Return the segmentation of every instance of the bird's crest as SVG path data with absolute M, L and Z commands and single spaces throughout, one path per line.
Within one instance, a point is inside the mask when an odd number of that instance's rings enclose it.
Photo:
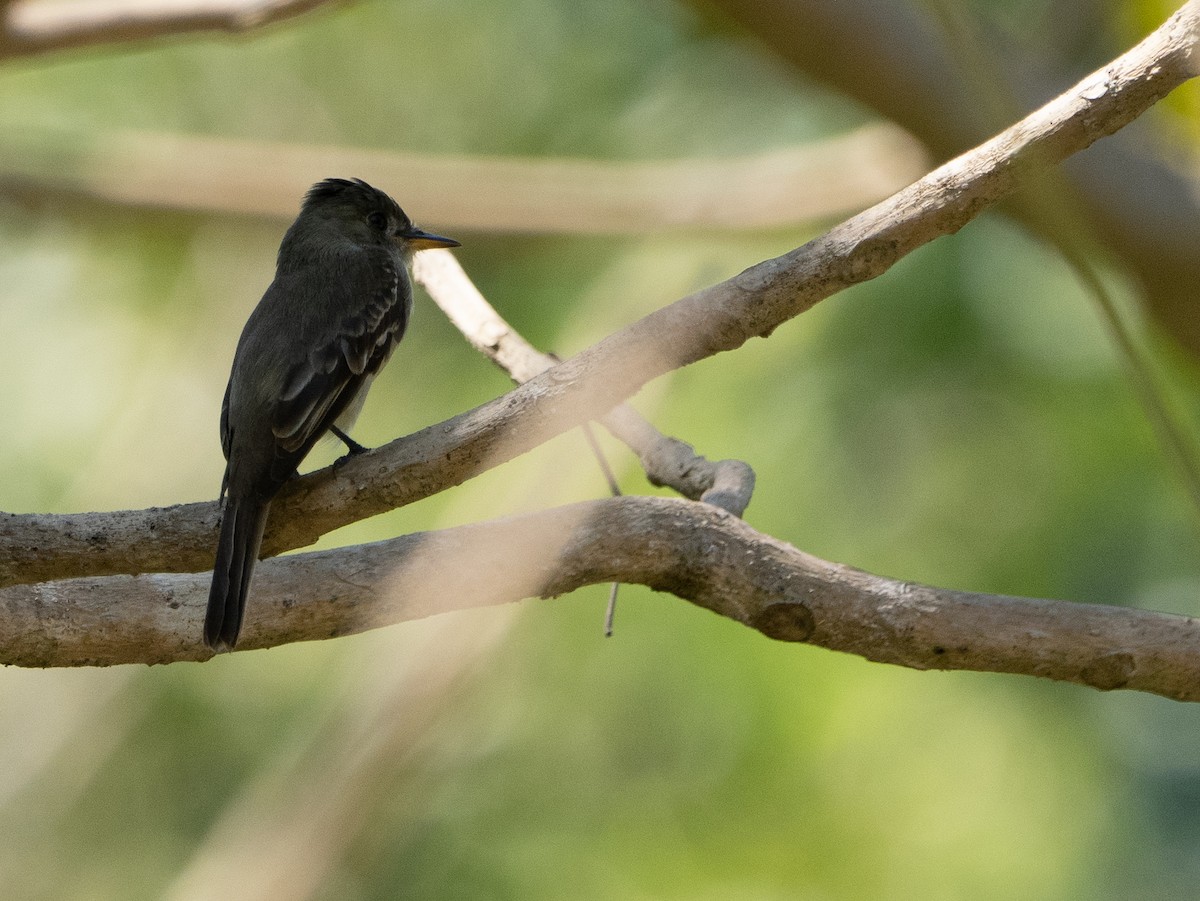
M 328 178 L 313 185 L 306 194 L 302 203 L 302 209 L 306 210 L 312 207 L 332 203 L 344 203 L 366 210 L 376 209 L 404 223 L 410 221 L 405 213 L 390 196 L 360 179 Z

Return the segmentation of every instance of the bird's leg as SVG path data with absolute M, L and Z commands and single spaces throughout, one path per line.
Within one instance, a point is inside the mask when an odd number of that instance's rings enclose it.
M 367 452 L 368 449 L 351 438 L 336 425 L 330 425 L 330 432 L 346 445 L 348 452 L 342 460 Z

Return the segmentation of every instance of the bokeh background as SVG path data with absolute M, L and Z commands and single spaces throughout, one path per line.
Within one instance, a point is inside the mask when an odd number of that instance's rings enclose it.
M 613 638 L 603 638 L 604 587 L 553 600 L 455 614 L 334 641 L 229 655 L 201 664 L 66 671 L 0 670 L 0 886 L 14 899 L 290 898 L 1091 899 L 1188 897 L 1200 876 L 1200 710 L 1157 698 L 987 675 L 911 672 L 803 646 L 782 645 L 672 597 L 624 588 Z M 0 69 L 0 508 L 11 512 L 125 509 L 214 498 L 221 479 L 218 409 L 241 324 L 269 281 L 285 217 L 111 203 L 76 189 L 83 179 L 138 182 L 137 162 L 78 154 L 115 133 L 147 132 L 429 155 L 618 161 L 736 159 L 820 144 L 878 124 L 870 110 L 820 85 L 721 18 L 671 0 L 368 1 L 324 10 L 236 38 L 204 35 L 10 60 Z M 652 383 L 634 403 L 657 424 L 709 456 L 746 459 L 760 478 L 748 522 L 811 553 L 891 576 L 957 588 L 1200 612 L 1197 516 L 1163 458 L 1090 297 L 1053 247 L 997 213 L 905 259 L 884 277 L 829 300 L 771 336 Z M 589 232 L 585 209 L 572 234 L 458 227 L 459 259 L 494 305 L 538 346 L 566 356 L 673 299 L 803 243 L 834 221 L 828 216 L 733 230 L 679 227 Z M 427 298 L 419 297 L 416 323 L 368 403 L 355 437 L 374 445 L 448 417 L 505 391 L 507 379 L 470 350 Z M 325 538 L 325 546 L 466 522 L 605 494 L 605 482 L 577 432 L 454 490 Z M 1086 3 L 1091 37 L 1058 45 L 1043 26 L 1055 3 L 1014 0 L 942 10 L 1085 71 L 1136 40 L 1171 10 L 1160 2 Z M 1096 261 L 1190 422 L 1197 385 L 1194 358 L 1141 316 L 1136 283 L 1111 253 Z M 1140 126 L 1151 150 L 1186 167 L 1196 157 L 1195 95 L 1181 93 Z M 626 492 L 652 492 L 628 452 L 605 444 Z M 450 232 L 456 223 L 406 203 L 421 225 Z M 267 168 L 244 176 L 267 185 L 279 174 Z M 405 205 L 407 186 L 381 183 Z

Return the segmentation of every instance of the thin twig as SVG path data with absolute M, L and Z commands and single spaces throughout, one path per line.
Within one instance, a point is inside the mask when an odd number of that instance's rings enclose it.
M 611 496 L 618 497 L 623 495 L 620 488 L 615 475 L 598 441 L 591 423 L 584 423 L 581 427 L 583 433 L 607 483 Z
M 751 500 L 755 482 L 753 470 L 744 462 L 735 460 L 709 461 L 684 442 L 664 435 L 627 404 L 621 404 L 598 419 L 608 431 L 635 451 L 651 484 L 672 488 L 687 498 L 715 504 L 740 517 Z M 523 383 L 561 363 L 556 356 L 537 350 L 508 323 L 484 297 L 449 250 L 429 250 L 416 255 L 413 264 L 414 277 L 472 346 L 489 358 L 518 383 Z
M 622 493 L 613 472 L 592 428 L 591 423 L 583 423 L 582 430 L 601 469 L 608 483 L 611 496 L 620 497 Z M 606 609 L 604 623 L 604 631 L 605 637 L 612 637 L 614 626 L 615 612 L 620 583 L 615 581 L 610 586 Z
M 1135 338 L 1130 324 L 1118 306 L 1108 287 L 1100 277 L 1094 264 L 1074 247 L 1064 244 L 1059 247 L 1067 262 L 1100 310 L 1102 319 L 1117 349 L 1133 391 L 1158 441 L 1163 457 L 1178 478 L 1190 501 L 1194 524 L 1200 525 L 1200 455 L 1195 434 L 1175 407 L 1147 349 Z
M 613 581 L 610 586 L 610 590 L 606 607 L 604 631 L 605 637 L 612 637 L 614 630 L 614 622 L 617 596 L 620 583 Z

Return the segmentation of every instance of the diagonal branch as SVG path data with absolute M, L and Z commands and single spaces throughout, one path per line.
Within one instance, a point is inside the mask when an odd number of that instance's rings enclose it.
M 1196 72 L 1200 2 L 1190 0 L 1156 31 L 1131 50 L 986 143 L 949 162 L 892 197 L 795 250 L 656 311 L 499 398 L 354 459 L 336 470 L 326 469 L 291 483 L 275 505 L 265 550 L 269 554 L 309 544 L 325 532 L 436 493 L 536 447 L 557 434 L 602 416 L 655 377 L 762 336 L 846 287 L 880 275 L 903 256 L 935 238 L 958 230 L 990 205 L 1035 178 L 1039 172 L 1124 126 Z M 0 517 L 0 585 L 91 574 L 200 570 L 210 567 L 217 517 L 215 502 L 162 509 L 57 516 L 8 514 Z
M 706 14 L 718 13 L 753 35 L 792 66 L 873 109 L 918 137 L 941 160 L 974 145 L 999 123 L 997 105 L 972 88 L 972 77 L 979 78 L 980 60 L 956 54 L 939 19 L 937 4 L 917 4 L 904 0 L 684 0 Z M 1063 171 L 1090 220 L 1089 229 L 1136 274 L 1151 309 L 1174 337 L 1194 353 L 1200 352 L 1200 320 L 1194 314 L 1194 286 L 1200 278 L 1200 197 L 1195 178 L 1149 148 L 1144 135 L 1126 134 L 1071 162 Z M 1051 75 L 1074 70 L 1065 60 L 1037 59 L 1006 42 L 1005 37 L 982 25 L 978 38 L 1003 67 L 1004 82 L 1021 101 L 1035 102 L 1052 94 L 1060 81 Z M 1045 6 L 1046 25 L 1058 29 L 1096 29 L 1107 18 L 1105 9 L 1065 10 L 1058 4 Z M 1034 231 L 1055 239 L 1054 227 L 1024 203 L 1005 209 Z M 1038 45 L 1073 46 L 1071 37 L 1046 43 L 1039 32 Z
M 518 517 L 263 562 L 242 644 L 248 649 L 338 636 L 448 611 L 559 595 L 585 585 L 621 580 L 669 592 L 777 639 L 807 643 L 917 669 L 971 670 L 1032 675 L 1105 689 L 1136 689 L 1180 700 L 1200 701 L 1200 620 L 1128 608 L 969 593 L 900 582 L 820 560 L 766 535 L 715 507 L 675 499 L 626 497 L 583 503 Z M 33 666 L 98 665 L 204 659 L 212 654 L 199 640 L 209 584 L 206 573 L 82 579 L 0 589 L 0 663 Z
M 61 50 L 203 32 L 240 33 L 300 15 L 324 5 L 332 5 L 331 0 L 51 0 L 12 0 L 0 6 L 0 60 L 42 54 Z

